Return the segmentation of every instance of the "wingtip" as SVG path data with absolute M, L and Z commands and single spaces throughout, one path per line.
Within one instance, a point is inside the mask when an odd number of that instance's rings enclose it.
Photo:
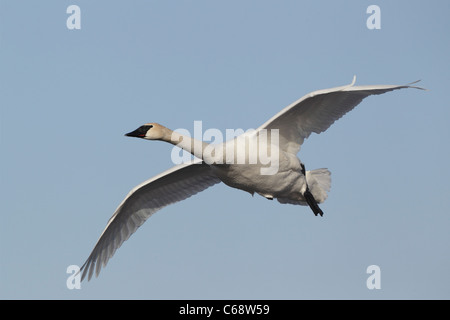
M 414 81 L 410 83 L 409 83 L 405 86 L 412 88 L 421 89 L 419 90 L 429 91 L 429 89 L 421 87 L 416 86 L 412 86 L 412 85 L 417 83 L 421 81 L 422 80 L 417 80 L 415 81 Z
M 350 88 L 353 87 L 356 81 L 356 75 L 354 75 L 351 83 L 347 85 L 345 85 L 339 88 L 342 90 L 345 91 L 345 90 Z

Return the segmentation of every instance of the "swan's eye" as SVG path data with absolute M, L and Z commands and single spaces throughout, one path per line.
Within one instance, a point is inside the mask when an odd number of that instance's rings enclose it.
M 144 125 L 139 128 L 139 132 L 145 136 L 145 135 L 149 129 L 150 130 L 153 126 L 154 125 Z
M 150 125 L 145 125 L 141 126 L 134 132 L 136 136 L 141 137 L 145 137 L 148 130 L 149 130 L 154 126 Z

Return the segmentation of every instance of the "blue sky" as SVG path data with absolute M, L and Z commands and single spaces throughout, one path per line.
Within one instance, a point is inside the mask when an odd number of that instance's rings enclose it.
M 0 1 L 0 78 L 1 170 L 0 299 L 450 299 L 450 243 L 449 166 L 450 110 L 448 103 L 450 40 L 448 36 L 450 3 L 445 1 L 132 1 Z M 256 128 L 287 105 L 311 91 L 348 84 L 356 73 L 358 84 L 404 84 L 417 80 L 430 91 L 402 90 L 367 99 L 323 134 L 310 136 L 298 155 L 309 169 L 327 167 L 332 173 L 332 185 L 328 200 L 321 206 L 326 215 L 316 218 L 308 207 L 285 205 L 221 185 L 157 212 L 119 249 L 97 279 L 82 283 L 81 290 L 66 289 L 67 267 L 84 263 L 110 216 L 132 187 L 171 167 L 171 145 L 123 137 L 145 122 L 158 122 L 170 128 L 193 129 L 194 121 L 201 120 L 205 128 Z M 81 30 L 66 29 L 66 8 L 74 3 L 81 8 Z M 374 4 L 381 8 L 381 30 L 368 30 L 366 7 Z M 381 290 L 368 290 L 366 268 L 377 264 L 381 271 Z

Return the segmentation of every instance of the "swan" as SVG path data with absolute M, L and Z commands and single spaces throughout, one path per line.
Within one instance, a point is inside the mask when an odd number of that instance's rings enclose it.
M 227 141 L 213 148 L 213 152 L 205 152 L 210 148 L 209 144 L 178 133 L 156 123 L 148 123 L 124 135 L 149 140 L 161 140 L 175 145 L 194 155 L 195 159 L 189 163 L 180 164 L 140 184 L 131 190 L 112 215 L 88 258 L 80 269 L 82 280 L 87 276 L 89 281 L 95 272 L 96 276 L 123 243 L 154 213 L 166 206 L 186 199 L 216 184 L 222 182 L 231 187 L 243 190 L 252 194 L 257 193 L 271 200 L 276 198 L 280 203 L 286 203 L 309 206 L 315 215 L 323 216 L 323 212 L 319 206 L 327 197 L 331 185 L 330 173 L 326 168 L 307 171 L 297 155 L 303 142 L 313 132 L 318 134 L 328 129 L 333 123 L 355 107 L 366 97 L 404 88 L 425 89 L 411 85 L 419 81 L 404 85 L 384 85 L 354 86 L 357 77 L 353 77 L 353 81 L 348 85 L 315 91 L 304 96 L 283 109 L 257 129 L 243 134 L 231 141 Z M 262 170 L 268 168 L 261 161 L 237 163 L 229 160 L 236 160 L 236 155 L 231 151 L 236 151 L 242 141 L 254 141 L 266 134 L 268 130 L 273 130 L 275 134 L 257 145 L 257 149 L 264 147 L 278 156 L 277 169 L 267 175 Z M 248 161 L 251 153 L 244 143 L 244 160 Z M 232 159 L 227 158 L 231 154 Z

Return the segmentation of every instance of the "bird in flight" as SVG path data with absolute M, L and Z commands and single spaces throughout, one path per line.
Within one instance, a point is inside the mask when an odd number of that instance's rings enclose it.
M 281 203 L 309 206 L 315 215 L 324 215 L 319 204 L 325 201 L 331 185 L 330 172 L 326 169 L 306 170 L 304 165 L 297 156 L 303 142 L 313 132 L 318 134 L 328 129 L 333 123 L 355 107 L 366 97 L 404 88 L 425 89 L 411 85 L 418 81 L 405 85 L 380 85 L 354 86 L 356 76 L 351 84 L 339 87 L 311 92 L 283 109 L 257 129 L 246 132 L 236 138 L 214 146 L 180 134 L 156 123 L 146 123 L 125 136 L 164 141 L 175 145 L 194 155 L 196 159 L 188 163 L 177 165 L 142 183 L 131 190 L 111 217 L 88 258 L 81 268 L 82 280 L 87 276 L 89 281 L 95 272 L 96 276 L 118 249 L 152 214 L 166 206 L 186 199 L 216 184 L 222 182 L 231 187 L 243 190 L 252 194 L 257 193 L 270 200 L 276 199 Z M 251 161 L 253 155 L 257 152 L 261 155 L 261 150 L 274 156 L 276 167 L 270 167 L 257 157 Z M 253 149 L 248 147 L 252 143 L 257 148 Z

